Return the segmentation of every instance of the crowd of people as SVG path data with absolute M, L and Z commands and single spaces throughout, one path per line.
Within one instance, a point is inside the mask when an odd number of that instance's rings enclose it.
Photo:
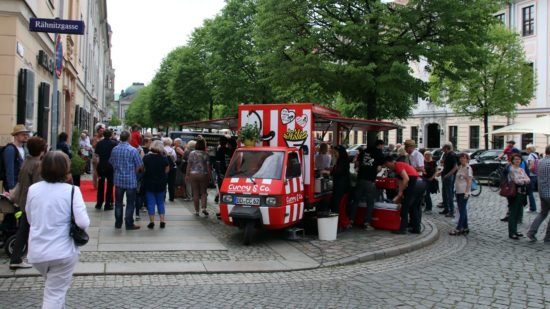
M 154 229 L 157 213 L 160 228 L 166 228 L 166 200 L 173 201 L 178 197 L 193 202 L 195 215 L 208 217 L 207 202 L 207 188 L 213 181 L 220 188 L 230 160 L 237 146 L 236 139 L 221 136 L 214 155 L 209 154 L 206 140 L 200 135 L 187 143 L 177 137 L 174 141 L 168 137 L 156 139 L 147 134 L 141 135 L 139 126 L 133 126 L 131 131 L 122 131 L 117 138 L 104 124 L 96 124 L 93 137 L 86 130 L 82 131 L 78 143 L 78 153 L 73 153 L 66 132 L 59 133 L 55 150 L 48 150 L 46 141 L 39 136 L 30 137 L 31 132 L 22 125 L 15 126 L 12 132 L 13 141 L 2 148 L 3 182 L 5 193 L 22 211 L 10 262 L 10 269 L 35 267 L 46 279 L 43 303 L 53 307 L 62 307 L 79 254 L 78 248 L 69 234 L 72 208 L 75 224 L 85 230 L 90 223 L 80 188 L 71 184 L 71 158 L 78 156 L 86 161 L 85 172 L 93 175 L 93 183 L 97 191 L 96 210 L 114 210 L 115 229 L 138 230 L 141 210 L 146 208 L 149 218 L 148 229 Z M 339 145 L 329 150 L 328 144 L 320 144 L 315 156 L 315 169 L 322 175 L 333 176 L 332 200 L 329 207 L 332 212 L 341 212 L 346 196 L 351 196 L 344 213 L 351 219 L 346 227 L 351 227 L 356 219 L 358 207 L 366 207 L 363 228 L 367 228 L 372 219 L 374 206 L 377 201 L 390 201 L 400 205 L 400 227 L 394 234 L 421 233 L 422 212 L 432 212 L 432 194 L 442 193 L 441 214 L 453 218 L 458 211 L 456 227 L 448 233 L 453 236 L 469 234 L 468 201 L 472 192 L 473 176 L 468 154 L 454 152 L 452 143 L 445 143 L 442 148 L 444 154 L 437 164 L 430 152 L 417 149 L 415 140 L 408 140 L 402 145 L 387 145 L 380 139 L 375 144 L 361 150 L 353 160 L 357 178 L 354 188 L 351 184 L 350 159 L 344 147 Z M 540 198 L 540 212 L 527 231 L 525 236 L 532 242 L 537 241 L 535 235 L 550 210 L 550 146 L 546 147 L 544 159 L 537 154 L 533 145 L 527 145 L 528 157 L 525 161 L 511 140 L 501 156 L 510 162 L 504 170 L 503 180 L 514 184 L 514 193 L 507 197 L 508 213 L 502 220 L 508 222 L 508 236 L 515 241 L 523 236 L 517 227 L 523 216 L 523 209 L 528 203 L 530 212 L 538 208 L 532 192 L 537 184 Z M 394 190 L 386 189 L 384 195 L 376 185 L 377 178 L 383 174 L 397 179 L 398 185 Z M 543 241 L 550 244 L 550 226 Z M 23 260 L 24 251 L 28 244 L 28 263 Z
M 438 163 L 434 160 L 432 152 L 417 149 L 415 140 L 408 140 L 402 145 L 385 145 L 381 139 L 370 147 L 360 149 L 353 161 L 357 176 L 355 188 L 341 186 L 335 189 L 334 201 L 341 201 L 342 194 L 350 194 L 352 200 L 345 213 L 350 219 L 347 229 L 352 226 L 357 214 L 357 207 L 366 207 L 363 228 L 367 228 L 372 218 L 372 212 L 376 201 L 390 201 L 399 205 L 400 213 L 400 228 L 392 233 L 398 234 L 421 233 L 422 213 L 429 213 L 433 211 L 432 195 L 441 192 L 443 201 L 436 207 L 441 208 L 439 214 L 455 220 L 457 226 L 448 233 L 453 236 L 465 235 L 470 232 L 468 221 L 468 204 L 474 183 L 473 170 L 469 164 L 470 158 L 467 153 L 454 151 L 452 143 L 445 143 L 442 148 L 443 154 Z M 508 208 L 507 215 L 500 220 L 508 223 L 508 237 L 515 240 L 524 236 L 516 227 L 522 222 L 524 206 L 529 205 L 529 212 L 537 212 L 537 204 L 533 194 L 538 185 L 540 201 L 540 213 L 526 233 L 529 241 L 536 241 L 535 235 L 540 225 L 548 215 L 550 190 L 548 186 L 550 179 L 550 147 L 546 148 L 545 157 L 538 155 L 532 143 L 526 146 L 528 157 L 523 159 L 513 140 L 508 142 L 500 157 L 510 163 L 505 166 L 501 181 L 514 183 L 514 195 L 505 198 Z M 376 187 L 376 179 L 381 176 L 397 179 L 399 188 L 382 190 Z M 339 176 L 341 169 L 333 162 L 331 172 L 336 179 L 341 179 L 347 184 L 346 176 Z M 337 162 L 342 153 L 337 147 L 332 151 L 335 155 L 332 160 Z M 550 232 L 546 232 L 545 242 L 550 243 Z M 335 212 L 339 211 L 333 202 L 331 210 Z M 318 157 L 324 152 L 320 148 Z
M 94 136 L 89 136 L 87 130 L 82 130 L 76 150 L 70 146 L 67 133 L 62 132 L 58 135 L 55 149 L 48 150 L 46 140 L 37 136 L 30 137 L 31 133 L 24 125 L 16 125 L 12 131 L 13 141 L 1 148 L 4 195 L 9 197 L 21 212 L 18 228 L 9 266 L 12 270 L 34 267 L 46 278 L 43 302 L 45 307 L 60 308 L 64 305 L 66 292 L 70 285 L 73 271 L 78 260 L 79 251 L 69 233 L 72 208 L 75 224 L 85 231 L 90 222 L 80 188 L 74 185 L 71 170 L 71 159 L 77 156 L 85 161 L 84 172 L 93 175 L 93 185 L 97 190 L 96 210 L 114 210 L 115 228 L 120 229 L 124 226 L 129 231 L 141 229 L 134 221 L 140 220 L 140 211 L 145 208 L 149 216 L 148 229 L 155 229 L 155 214 L 159 215 L 159 228 L 166 228 L 165 200 L 174 201 L 176 197 L 194 201 L 195 216 L 209 216 L 206 205 L 207 189 L 213 174 L 220 186 L 230 159 L 237 145 L 235 140 L 222 136 L 213 159 L 208 154 L 206 141 L 200 135 L 194 140 L 187 143 L 178 138 L 174 140 L 168 137 L 155 140 L 149 133 L 142 136 L 138 126 L 133 126 L 131 131 L 122 131 L 117 138 L 112 131 L 100 123 L 95 126 Z M 27 262 L 22 259 L 28 245 Z

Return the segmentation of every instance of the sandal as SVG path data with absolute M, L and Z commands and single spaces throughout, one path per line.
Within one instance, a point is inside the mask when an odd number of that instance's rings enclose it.
M 204 210 L 201 212 L 206 216 L 210 215 L 209 214 L 208 211 Z

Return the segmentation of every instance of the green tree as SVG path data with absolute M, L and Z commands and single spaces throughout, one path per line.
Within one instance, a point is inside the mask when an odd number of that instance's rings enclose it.
M 495 23 L 492 13 L 497 10 L 497 2 L 490 0 L 469 1 L 465 0 L 411 0 L 407 6 L 383 3 L 379 0 L 360 1 L 350 0 L 258 0 L 255 37 L 259 58 L 258 64 L 272 86 L 279 93 L 293 91 L 287 95 L 294 98 L 306 97 L 315 94 L 328 97 L 341 96 L 349 106 L 345 109 L 349 116 L 358 116 L 373 119 L 404 118 L 410 115 L 411 109 L 418 97 L 428 97 L 428 83 L 413 74 L 409 62 L 425 60 L 433 67 L 452 60 L 459 66 L 468 65 L 467 61 L 485 37 L 487 26 Z M 369 134 L 369 143 L 376 138 L 376 134 Z
M 534 97 L 535 88 L 534 73 L 532 67 L 526 60 L 522 46 L 517 34 L 509 31 L 499 24 L 490 28 L 488 38 L 477 55 L 476 65 L 468 67 L 456 67 L 453 62 L 447 63 L 443 68 L 452 74 L 446 76 L 460 76 L 460 79 L 439 76 L 440 70 L 435 70 L 430 81 L 430 96 L 436 104 L 450 106 L 455 112 L 476 119 L 482 119 L 484 127 L 484 145 L 487 150 L 489 146 L 489 138 L 488 134 L 489 116 L 496 115 L 510 116 L 514 113 L 518 105 L 524 106 L 529 104 L 530 100 Z
M 113 109 L 112 112 L 111 120 L 109 121 L 109 125 L 112 126 L 118 126 L 122 124 L 121 120 L 118 117 L 115 109 Z
M 218 16 L 210 20 L 206 20 L 201 28 L 197 29 L 193 34 L 189 45 L 197 51 L 202 63 L 208 68 L 206 72 L 205 81 L 211 92 L 213 105 L 225 105 L 224 110 L 236 113 L 238 103 L 262 103 L 273 102 L 270 86 L 264 81 L 257 68 L 257 57 L 253 33 L 256 10 L 256 0 L 229 0 Z
M 128 108 L 125 114 L 125 123 L 130 124 L 139 124 L 143 127 L 153 127 L 154 123 L 152 122 L 150 113 L 149 108 L 151 97 L 151 92 L 152 86 L 148 85 L 141 89 Z

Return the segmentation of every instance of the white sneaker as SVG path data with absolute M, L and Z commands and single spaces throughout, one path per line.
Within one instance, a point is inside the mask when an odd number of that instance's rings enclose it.
M 10 264 L 9 267 L 11 270 L 15 270 L 20 268 L 23 269 L 28 268 L 32 268 L 32 265 L 27 263 L 23 261 L 23 262 L 16 264 Z

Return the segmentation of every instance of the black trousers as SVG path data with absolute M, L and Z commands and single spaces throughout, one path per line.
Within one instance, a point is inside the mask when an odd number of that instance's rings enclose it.
M 423 195 L 421 191 L 425 190 L 425 186 L 420 186 L 420 182 L 417 181 L 417 177 L 409 176 L 409 182 L 407 187 L 404 192 L 404 196 L 401 205 L 400 218 L 401 216 L 400 231 L 406 231 L 409 225 L 409 212 L 411 217 L 411 227 L 414 232 L 420 232 L 420 202 Z M 419 188 L 417 188 L 417 183 L 419 183 Z
M 113 207 L 113 189 L 114 185 L 113 180 L 113 171 L 107 172 L 98 172 L 98 178 L 97 201 L 97 205 L 101 206 L 104 201 L 105 196 L 105 203 L 106 207 Z M 105 182 L 107 182 L 107 189 L 105 193 Z
M 22 257 L 24 253 L 24 249 L 27 245 L 28 241 L 30 227 L 25 213 L 24 211 L 19 220 L 19 227 L 17 231 L 12 255 L 10 259 L 10 264 L 18 264 L 22 262 Z
M 175 191 L 176 185 L 175 187 L 176 177 L 176 168 L 171 168 L 168 175 L 168 186 L 169 200 L 172 201 L 174 200 L 175 196 Z

